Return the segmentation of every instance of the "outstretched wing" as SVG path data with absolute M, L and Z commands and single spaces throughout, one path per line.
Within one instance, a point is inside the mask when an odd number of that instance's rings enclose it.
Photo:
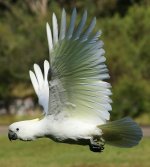
M 96 18 L 93 18 L 89 26 L 86 29 L 85 26 L 87 15 L 87 11 L 84 12 L 81 20 L 75 29 L 76 9 L 74 9 L 71 16 L 70 25 L 67 29 L 66 24 L 66 14 L 64 9 L 62 13 L 60 29 L 59 31 L 58 26 L 56 15 L 54 13 L 52 19 L 53 27 L 53 31 L 52 33 L 48 22 L 46 26 L 47 31 L 49 50 L 50 54 L 51 74 L 51 79 L 49 82 L 49 112 L 46 114 L 57 114 L 60 112 L 66 111 L 72 113 L 78 113 L 76 114 L 87 113 L 92 114 L 98 116 L 103 120 L 109 120 L 109 110 L 111 110 L 111 99 L 108 97 L 111 93 L 110 89 L 110 84 L 104 81 L 105 79 L 109 78 L 108 70 L 104 63 L 106 59 L 105 59 L 104 55 L 103 42 L 98 39 L 101 33 L 99 32 L 93 34 L 93 29 L 96 23 Z

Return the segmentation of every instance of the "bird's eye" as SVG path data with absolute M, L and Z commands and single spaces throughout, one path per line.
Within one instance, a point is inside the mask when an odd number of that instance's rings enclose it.
M 16 131 L 19 131 L 19 128 L 16 128 Z

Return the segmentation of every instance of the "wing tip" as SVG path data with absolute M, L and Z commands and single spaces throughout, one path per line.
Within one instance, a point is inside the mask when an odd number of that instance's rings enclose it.
M 73 9 L 73 12 L 77 12 L 77 10 L 75 6 Z
M 47 31 L 49 27 L 50 29 L 50 26 L 48 22 L 46 22 L 46 27 Z
M 52 17 L 56 17 L 56 15 L 53 11 Z
M 49 66 L 49 61 L 48 60 L 44 60 L 44 64 L 48 64 Z
M 48 41 L 49 51 L 51 51 L 53 47 L 52 38 L 51 29 L 49 23 L 47 21 L 46 26 L 47 37 Z
M 34 74 L 32 70 L 29 70 L 29 75 L 31 79 Z
M 52 15 L 53 25 L 55 20 L 56 23 L 57 22 L 57 18 L 55 13 L 53 13 Z
M 33 66 L 35 71 L 36 71 L 37 68 L 39 68 L 39 64 L 38 66 L 35 62 Z
M 64 8 L 62 10 L 62 15 L 66 15 L 66 12 Z
M 45 73 L 49 70 L 50 66 L 50 65 L 49 61 L 45 60 L 44 63 L 44 67 Z

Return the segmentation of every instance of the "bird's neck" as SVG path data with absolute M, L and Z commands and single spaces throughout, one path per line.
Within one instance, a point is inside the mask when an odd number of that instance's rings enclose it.
M 45 136 L 45 124 L 43 120 L 42 118 L 42 120 L 38 119 L 35 119 L 31 120 L 25 121 L 25 125 L 27 133 L 28 134 L 26 135 L 31 137 L 31 140 L 35 140 L 37 138 L 41 138 Z
M 40 120 L 41 119 L 37 119 L 37 121 L 35 118 L 35 122 L 33 119 L 33 123 L 31 120 L 31 126 L 32 130 L 34 133 L 34 137 L 37 138 L 47 137 L 47 135 L 50 135 L 52 131 L 53 127 L 53 116 L 52 119 L 49 115 L 48 120 L 46 117 Z

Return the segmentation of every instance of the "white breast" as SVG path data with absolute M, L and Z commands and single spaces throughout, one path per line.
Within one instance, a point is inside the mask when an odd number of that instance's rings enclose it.
M 100 135 L 101 133 L 100 129 L 97 128 L 97 124 L 95 123 L 90 123 L 84 120 L 72 118 L 54 119 L 53 118 L 49 116 L 49 117 L 43 119 L 43 122 L 46 130 L 46 134 L 58 139 L 58 140 L 73 139 L 85 138 L 85 139 L 89 138 L 94 135 Z

